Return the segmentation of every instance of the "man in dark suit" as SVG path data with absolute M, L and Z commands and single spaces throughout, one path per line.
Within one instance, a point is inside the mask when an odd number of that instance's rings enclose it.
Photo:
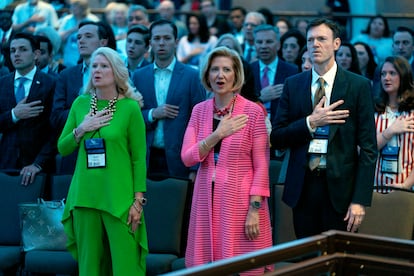
M 3 53 L 4 60 L 1 62 L 5 65 L 2 65 L 7 68 L 10 72 L 15 70 L 10 59 L 10 38 L 14 35 L 15 31 L 13 31 L 12 26 L 12 12 L 4 10 L 0 10 L 0 48 L 2 55 Z
M 75 66 L 67 68 L 60 73 L 54 97 L 52 116 L 51 118 L 52 124 L 58 131 L 60 133 L 64 126 L 71 106 L 76 97 L 81 93 L 81 88 L 86 83 L 89 72 L 89 64 L 91 55 L 97 48 L 108 45 L 108 40 L 109 40 L 107 32 L 99 22 L 90 22 L 86 21 L 79 24 L 79 27 L 77 40 L 78 48 L 82 61 L 82 62 Z
M 275 118 L 276 112 L 280 96 L 283 90 L 283 84 L 286 78 L 295 74 L 298 72 L 297 67 L 290 64 L 279 59 L 277 54 L 280 47 L 280 38 L 276 27 L 269 25 L 260 25 L 254 29 L 254 41 L 256 49 L 258 61 L 253 62 L 252 65 L 255 82 L 255 91 L 257 95 L 260 95 L 260 99 L 266 108 L 271 121 Z
M 60 134 L 66 122 L 72 103 L 80 93 L 82 93 L 81 89 L 87 82 L 89 74 L 89 64 L 91 55 L 97 48 L 110 45 L 109 44 L 110 37 L 113 37 L 113 32 L 111 35 L 100 22 L 90 22 L 86 21 L 79 24 L 79 27 L 77 39 L 78 48 L 82 61 L 82 62 L 75 66 L 64 69 L 59 75 L 53 102 L 53 107 L 51 117 L 52 126 L 56 129 L 57 133 Z M 76 161 L 77 152 L 76 152 L 62 159 L 62 164 L 57 168 L 59 173 L 73 173 Z
M 146 60 L 146 54 L 148 53 L 149 45 L 149 31 L 147 27 L 143 25 L 134 25 L 129 28 L 127 34 L 125 50 L 127 55 L 126 64 L 131 78 L 134 71 L 139 68 L 144 67 L 150 63 Z
M 56 78 L 58 77 L 58 73 L 54 71 L 53 70 L 51 66 L 52 65 L 53 57 L 53 46 L 51 42 L 48 37 L 41 35 L 35 35 L 36 40 L 37 39 L 39 47 L 40 53 L 36 60 L 36 65 L 38 69 L 47 74 L 49 74 Z
M 335 51 L 341 46 L 339 27 L 334 23 L 326 19 L 316 19 L 309 24 L 307 32 L 307 46 L 313 62 L 313 70 L 287 78 L 271 134 L 271 143 L 278 149 L 290 148 L 290 158 L 287 172 L 283 199 L 293 210 L 295 232 L 298 238 L 314 235 L 330 229 L 356 231 L 363 220 L 366 206 L 371 204 L 372 190 L 377 153 L 376 136 L 374 121 L 374 112 L 369 80 L 339 68 L 335 61 Z
M 215 35 L 213 36 L 219 37 L 224 34 L 227 33 L 231 33 L 231 28 L 229 24 L 225 18 L 223 18 L 217 14 L 217 11 L 215 5 L 215 1 L 211 0 L 202 0 L 200 3 L 200 9 L 202 14 L 206 17 L 208 26 L 209 27 L 210 35 Z
M 175 57 L 175 53 L 177 45 L 177 27 L 170 21 L 161 19 L 153 22 L 150 28 L 150 42 L 154 57 L 154 63 L 136 70 L 133 76 L 133 83 L 142 95 L 144 100 L 143 115 L 146 125 L 148 175 L 164 174 L 181 177 L 190 178 L 194 175 L 181 161 L 181 147 L 185 130 L 194 106 L 205 99 L 205 92 L 201 85 L 197 71 L 191 67 L 178 62 Z
M 1 78 L 0 95 L 0 132 L 2 136 L 0 144 L 0 169 L 18 169 L 22 177 L 22 184 L 26 185 L 33 182 L 36 175 L 42 171 L 50 173 L 54 171 L 54 157 L 56 153 L 55 141 L 56 137 L 53 132 L 49 121 L 55 84 L 55 79 L 37 69 L 35 65 L 35 59 L 39 52 L 36 40 L 31 34 L 23 33 L 18 33 L 12 37 L 10 42 L 11 60 L 16 71 Z
M 254 29 L 258 26 L 264 24 L 266 24 L 266 20 L 264 16 L 260 13 L 256 12 L 248 12 L 244 20 L 243 27 L 244 41 L 242 45 L 243 54 L 243 58 L 249 63 L 253 63 L 252 62 L 257 60 L 257 56 L 256 49 L 254 43 Z
M 398 55 L 402 56 L 407 59 L 407 60 L 411 66 L 413 77 L 414 75 L 414 31 L 411 29 L 407 27 L 403 26 L 399 26 L 394 33 L 393 38 L 393 49 L 394 55 Z

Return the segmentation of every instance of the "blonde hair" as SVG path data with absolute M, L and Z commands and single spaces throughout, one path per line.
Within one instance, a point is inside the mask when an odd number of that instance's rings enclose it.
M 108 47 L 101 47 L 96 50 L 93 53 L 90 60 L 90 64 L 92 64 L 98 55 L 105 57 L 108 61 L 112 69 L 116 86 L 117 91 L 120 95 L 137 100 L 139 100 L 139 95 L 136 90 L 131 84 L 129 80 L 129 75 L 128 70 L 120 56 L 116 51 Z M 90 74 L 87 84 L 84 89 L 83 93 L 88 94 L 95 90 L 92 81 L 92 74 Z
M 233 85 L 233 91 L 239 93 L 244 83 L 244 72 L 242 62 L 238 53 L 235 51 L 226 47 L 222 46 L 223 47 L 218 47 L 212 50 L 207 56 L 204 60 L 200 70 L 200 78 L 202 83 L 206 90 L 213 91 L 209 79 L 209 72 L 213 59 L 217 57 L 226 57 L 231 59 L 233 63 L 233 69 L 235 73 L 235 81 Z

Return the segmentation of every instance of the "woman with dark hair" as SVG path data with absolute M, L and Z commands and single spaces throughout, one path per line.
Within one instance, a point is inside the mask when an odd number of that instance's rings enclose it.
M 260 8 L 256 11 L 260 13 L 265 17 L 266 21 L 266 24 L 273 25 L 274 23 L 274 16 L 270 9 L 269 9 L 265 7 L 262 7 Z
M 190 14 L 187 18 L 186 24 L 189 31 L 187 36 L 182 37 L 178 42 L 177 51 L 177 58 L 180 62 L 184 63 L 198 67 L 202 56 L 206 54 L 212 49 L 214 48 L 217 41 L 217 37 L 210 35 L 208 26 L 207 21 L 205 16 L 201 14 Z
M 377 161 L 374 186 L 378 192 L 386 193 L 390 191 L 389 186 L 407 189 L 412 189 L 414 182 L 414 172 L 413 174 L 414 163 L 414 87 L 412 74 L 410 65 L 405 58 L 397 56 L 389 56 L 385 61 L 380 70 L 381 80 L 381 85 L 379 97 L 376 102 L 376 107 L 375 120 L 377 132 L 377 144 L 380 155 Z
M 376 64 L 375 59 L 371 49 L 367 43 L 361 42 L 358 41 L 353 44 L 357 54 L 359 65 L 360 70 L 362 75 L 371 80 L 373 80 L 374 79 L 375 71 L 377 67 L 377 62 Z
M 356 50 L 352 44 L 347 42 L 343 42 L 340 47 L 337 51 L 335 55 L 335 58 L 338 65 L 339 66 L 346 70 L 350 71 L 357 74 L 361 74 L 359 67 L 359 64 Z
M 281 36 L 283 35 L 293 27 L 291 22 L 286 18 L 285 17 L 281 17 L 277 19 L 275 25 L 279 30 L 280 37 Z
M 300 64 L 298 59 L 300 50 L 306 45 L 306 40 L 304 36 L 303 36 L 301 32 L 295 29 L 291 29 L 281 36 L 280 43 L 281 47 L 278 52 L 278 56 L 285 61 L 289 63 L 297 65 L 299 67 Z
M 388 22 L 386 18 L 380 15 L 378 15 L 371 18 L 367 26 L 366 30 L 352 39 L 351 44 L 357 41 L 361 41 L 367 43 L 371 48 L 375 58 L 375 60 L 378 64 L 384 61 L 385 58 L 393 54 L 392 47 L 392 40 Z

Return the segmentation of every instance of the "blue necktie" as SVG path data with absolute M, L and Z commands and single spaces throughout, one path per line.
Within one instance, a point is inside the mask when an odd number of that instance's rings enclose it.
M 269 79 L 268 76 L 269 68 L 270 67 L 266 66 L 263 71 L 262 77 L 261 80 L 261 88 L 263 89 L 268 86 L 270 85 Z M 267 111 L 269 117 L 270 119 L 271 111 L 271 101 L 268 101 L 263 103 Z
M 79 95 L 82 94 L 83 90 L 86 86 L 90 76 L 89 66 L 87 65 L 86 65 L 82 68 L 83 80 L 83 87 L 80 89 L 79 94 Z
M 254 48 L 250 47 L 247 49 L 246 61 L 249 63 L 251 62 L 253 49 Z
M 25 90 L 24 85 L 27 79 L 26 77 L 22 77 L 18 78 L 19 83 L 15 94 L 16 102 L 17 103 L 19 103 L 25 96 Z

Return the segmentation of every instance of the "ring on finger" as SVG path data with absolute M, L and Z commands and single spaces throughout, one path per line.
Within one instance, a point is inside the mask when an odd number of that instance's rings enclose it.
M 26 175 L 31 176 L 33 174 L 31 172 L 27 172 Z

